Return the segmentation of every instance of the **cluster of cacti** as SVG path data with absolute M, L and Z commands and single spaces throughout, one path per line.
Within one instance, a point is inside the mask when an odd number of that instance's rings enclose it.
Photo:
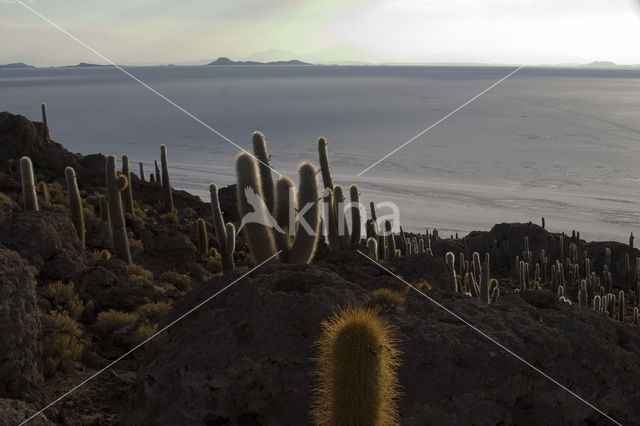
M 83 210 L 82 201 L 78 187 L 75 172 L 72 167 L 66 167 L 65 174 L 67 189 L 69 197 L 69 202 L 72 222 L 83 247 L 85 243 L 85 228 Z
M 485 253 L 484 260 L 481 260 L 479 253 L 473 252 L 471 263 L 465 259 L 464 253 L 460 253 L 459 258 L 459 267 L 460 273 L 456 274 L 455 255 L 451 252 L 447 252 L 445 258 L 448 268 L 449 274 L 447 280 L 448 287 L 453 291 L 473 297 L 477 297 L 487 303 L 495 303 L 498 299 L 500 294 L 498 281 L 490 278 L 490 253 Z
M 378 316 L 377 311 L 371 308 L 360 307 L 343 309 L 322 324 L 322 336 L 318 342 L 319 354 L 316 360 L 318 384 L 315 390 L 313 413 L 317 425 L 337 426 L 342 425 L 367 425 L 388 426 L 397 424 L 398 418 L 396 403 L 398 396 L 398 386 L 397 369 L 400 363 L 396 340 L 389 325 Z

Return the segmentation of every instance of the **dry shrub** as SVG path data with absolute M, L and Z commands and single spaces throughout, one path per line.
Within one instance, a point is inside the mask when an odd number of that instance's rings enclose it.
M 132 333 L 132 339 L 134 340 L 135 344 L 139 344 L 151 337 L 155 333 L 156 333 L 158 328 L 157 324 L 142 324 L 136 328 Z
M 141 305 L 136 309 L 136 313 L 140 316 L 144 318 L 148 319 L 152 321 L 156 321 L 167 313 L 171 308 L 171 302 L 159 301 L 161 302 L 151 302 Z
M 98 313 L 96 321 L 96 327 L 101 330 L 112 331 L 128 326 L 133 325 L 138 320 L 139 316 L 134 313 L 130 313 L 112 309 Z
M 138 285 L 153 285 L 153 273 L 143 268 L 142 266 L 134 264 L 129 264 L 126 269 L 128 280 L 132 283 Z
M 191 282 L 190 277 L 186 274 L 181 274 L 177 272 L 173 271 L 167 271 L 161 274 L 160 279 L 163 281 L 173 285 L 179 290 L 185 292 L 191 290 Z
M 47 294 L 50 299 L 52 299 L 52 303 L 56 311 L 61 313 L 66 312 L 71 318 L 76 319 L 81 315 L 84 308 L 84 304 L 75 291 L 74 285 L 73 281 L 66 284 L 61 281 L 57 281 L 47 287 Z

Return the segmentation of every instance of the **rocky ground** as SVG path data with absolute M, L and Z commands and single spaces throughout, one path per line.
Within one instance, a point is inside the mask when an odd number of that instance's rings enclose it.
M 475 232 L 461 239 L 433 239 L 433 256 L 417 254 L 382 262 L 384 266 L 425 293 L 419 293 L 357 252 L 365 246 L 330 250 L 322 244 L 312 265 L 267 264 L 243 278 L 137 350 L 33 419 L 31 423 L 77 425 L 125 424 L 310 425 L 316 343 L 323 321 L 340 307 L 375 303 L 398 337 L 402 363 L 399 372 L 402 395 L 398 402 L 401 425 L 435 424 L 473 425 L 608 424 L 607 418 L 479 333 L 483 332 L 622 424 L 640 424 L 640 328 L 631 322 L 636 289 L 626 272 L 625 253 L 634 260 L 640 253 L 628 245 L 611 242 L 589 242 L 565 235 L 563 253 L 569 253 L 569 244 L 579 246 L 578 263 L 588 254 L 595 271 L 603 271 L 605 246 L 611 250 L 611 271 L 616 287 L 628 293 L 623 322 L 577 304 L 577 288 L 566 286 L 571 304 L 560 301 L 545 281 L 540 290 L 518 291 L 513 258 L 523 252 L 525 235 L 534 254 L 544 250 L 551 260 L 560 257 L 560 236 L 532 224 L 498 224 L 490 232 Z M 205 218 L 212 248 L 216 246 L 209 204 L 183 191 L 173 191 L 178 220 L 161 214 L 161 187 L 133 176 L 132 187 L 138 211 L 127 218 L 134 268 L 111 256 L 111 230 L 99 216 L 98 199 L 104 192 L 105 157 L 99 154 L 86 156 L 70 153 L 57 143 L 44 140 L 42 125 L 12 114 L 0 113 L 0 336 L 0 424 L 16 425 L 249 271 L 251 264 L 242 238 L 236 243 L 236 270 L 222 274 L 217 257 L 199 258 L 195 220 Z M 491 276 L 500 282 L 500 299 L 494 304 L 451 291 L 444 256 L 449 250 L 470 260 L 473 252 L 491 253 Z M 87 237 L 84 250 L 69 218 L 64 178 L 64 167 L 74 166 L 85 206 Z M 41 211 L 23 210 L 18 159 L 25 154 L 32 159 L 36 180 L 47 184 L 49 201 L 40 193 Z M 219 192 L 226 221 L 236 221 L 234 187 Z M 402 296 L 391 302 L 373 297 L 374 290 L 390 288 Z M 444 310 L 443 306 L 477 327 L 476 331 Z

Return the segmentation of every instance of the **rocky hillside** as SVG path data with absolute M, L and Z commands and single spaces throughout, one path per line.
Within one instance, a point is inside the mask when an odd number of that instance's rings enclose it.
M 500 424 L 607 424 L 611 420 L 515 357 L 514 353 L 622 424 L 640 424 L 640 406 L 635 402 L 640 389 L 640 329 L 637 323 L 640 270 L 633 265 L 640 252 L 629 245 L 610 242 L 585 242 L 576 234 L 554 234 L 535 224 L 499 224 L 487 232 L 474 232 L 463 238 L 441 238 L 434 229 L 429 235 L 396 234 L 397 252 L 379 257 L 381 268 L 365 243 L 330 248 L 321 241 L 312 263 L 297 265 L 272 261 L 250 273 L 256 263 L 241 233 L 231 254 L 236 268 L 223 271 L 223 249 L 218 242 L 210 204 L 182 191 L 172 190 L 174 210 L 167 213 L 162 185 L 132 173 L 120 180 L 130 185 L 135 208 L 124 216 L 131 263 L 115 256 L 114 231 L 99 208 L 106 194 L 106 156 L 74 154 L 47 138 L 44 125 L 7 113 L 0 113 L 0 336 L 0 424 L 18 424 L 158 331 L 159 335 L 33 419 L 34 424 L 94 425 L 121 424 L 304 425 L 315 421 L 311 416 L 321 324 L 342 306 L 374 306 L 393 329 L 400 351 L 398 415 L 401 424 L 495 425 Z M 73 167 L 77 178 L 85 233 L 84 246 L 72 217 L 73 205 L 65 178 L 65 167 Z M 28 209 L 23 200 L 20 157 L 31 158 L 39 210 Z M 220 212 L 224 222 L 237 222 L 235 187 L 219 190 Z M 204 219 L 208 249 L 203 251 L 198 219 Z

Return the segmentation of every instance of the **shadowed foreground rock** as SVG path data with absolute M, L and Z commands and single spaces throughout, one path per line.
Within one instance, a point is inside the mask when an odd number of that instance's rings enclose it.
M 314 343 L 320 334 L 320 323 L 341 305 L 365 300 L 367 288 L 375 281 L 377 285 L 402 290 L 404 285 L 391 276 L 366 277 L 371 270 L 366 259 L 335 265 L 330 269 L 320 265 L 300 266 L 267 266 L 234 285 L 150 343 L 137 380 L 129 397 L 129 408 L 122 418 L 128 424 L 139 424 L 152 412 L 155 424 L 210 424 L 255 425 L 309 424 L 315 350 Z M 403 393 L 398 405 L 402 424 L 411 425 L 434 423 L 460 425 L 606 424 L 605 418 L 412 290 L 407 296 L 403 312 L 385 313 L 400 339 L 401 358 L 400 381 Z M 621 422 L 632 425 L 640 414 L 640 407 L 634 403 L 640 380 L 640 335 L 636 326 L 615 322 L 593 312 L 559 303 L 546 291 L 510 295 L 492 306 L 473 298 L 434 289 L 428 295 L 442 303 Z M 169 317 L 174 319 L 233 280 L 231 276 L 214 279 L 178 302 Z M 353 282 L 339 277 L 349 274 Z

